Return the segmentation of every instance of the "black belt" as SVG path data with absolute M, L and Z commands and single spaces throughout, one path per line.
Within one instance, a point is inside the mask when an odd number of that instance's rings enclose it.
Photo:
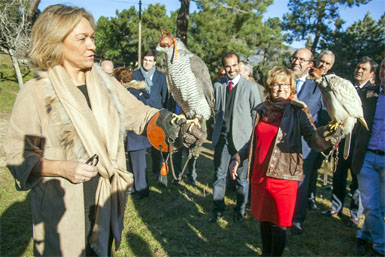
M 385 155 L 385 152 L 380 150 L 376 150 L 368 149 L 368 151 L 372 152 L 379 155 Z

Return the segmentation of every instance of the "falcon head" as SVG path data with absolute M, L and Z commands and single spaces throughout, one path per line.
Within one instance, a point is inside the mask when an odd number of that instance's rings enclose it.
M 171 36 L 169 32 L 165 30 L 162 30 L 161 32 L 162 36 L 160 40 L 159 41 L 159 46 L 161 47 L 165 47 L 169 48 L 174 44 L 174 40 Z
M 166 53 L 167 55 L 168 60 L 172 63 L 174 59 L 177 59 L 179 53 L 180 54 L 186 54 L 188 51 L 185 46 L 183 42 L 178 38 L 173 38 L 168 31 L 164 30 L 160 33 L 162 33 L 162 37 L 160 39 L 156 48 L 157 51 Z
M 322 77 L 323 73 L 324 72 L 320 69 L 314 67 L 313 66 L 312 71 L 308 77 L 308 79 L 315 80 L 320 79 L 318 78 Z

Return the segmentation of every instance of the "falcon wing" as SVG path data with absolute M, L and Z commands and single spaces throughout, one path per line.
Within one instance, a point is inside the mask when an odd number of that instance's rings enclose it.
M 345 79 L 336 76 L 331 78 L 330 79 L 330 83 L 334 85 L 333 92 L 336 98 L 343 107 L 348 114 L 352 117 L 358 118 L 362 118 L 363 116 L 362 102 L 356 90 L 351 82 Z
M 204 95 L 209 106 L 211 111 L 211 114 L 214 118 L 215 112 L 215 104 L 213 87 L 208 69 L 205 63 L 197 55 L 193 54 L 190 58 L 190 66 L 193 73 L 197 81 L 198 88 L 197 88 L 200 95 Z

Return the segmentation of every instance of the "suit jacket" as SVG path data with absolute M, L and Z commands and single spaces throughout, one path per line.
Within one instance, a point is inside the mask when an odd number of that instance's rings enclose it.
M 372 127 L 374 119 L 379 92 L 379 86 L 372 85 L 365 88 L 365 90 L 360 90 L 360 95 L 362 103 L 364 113 L 364 117 L 368 126 L 369 132 L 361 123 L 357 122 L 354 128 L 353 133 L 356 137 L 355 138 L 355 142 L 353 150 L 352 159 L 352 163 L 351 168 L 354 173 L 357 174 L 359 173 L 362 167 L 370 138 L 372 131 Z
M 167 87 L 166 78 L 164 74 L 156 70 L 155 71 L 152 79 L 153 85 L 151 88 L 150 97 L 147 101 L 147 105 L 158 109 L 165 108 L 166 101 L 167 97 Z M 140 70 L 140 69 L 133 71 L 133 78 L 134 80 L 143 81 L 145 80 Z
M 246 79 L 241 76 L 241 77 L 236 87 L 238 87 L 235 95 L 231 129 L 231 136 L 236 150 L 239 151 L 248 141 L 251 135 L 256 114 L 256 106 L 261 102 L 257 86 L 252 82 Z M 226 103 L 226 94 L 227 86 L 226 81 L 219 81 L 214 84 L 214 92 L 216 104 L 215 122 L 212 142 L 212 146 L 215 147 L 218 142 L 221 132 L 223 122 Z
M 145 149 L 151 147 L 151 145 L 147 137 L 146 136 L 138 135 L 131 131 L 129 131 L 128 133 L 127 131 L 126 150 L 127 152 L 131 151 L 135 151 Z M 148 99 L 149 99 L 149 95 L 144 89 L 128 88 L 127 90 L 139 100 L 145 104 Z
M 313 117 L 314 126 L 318 127 L 327 124 L 329 117 L 324 106 L 322 99 L 322 95 L 320 89 L 316 85 L 314 81 L 307 79 L 304 83 L 301 89 L 297 94 L 298 99 L 306 103 L 306 104 L 310 110 L 311 114 Z M 302 148 L 303 158 L 306 159 L 309 154 L 311 149 L 302 137 Z

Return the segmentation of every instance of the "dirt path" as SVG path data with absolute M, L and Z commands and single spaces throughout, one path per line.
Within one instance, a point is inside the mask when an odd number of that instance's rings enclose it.
M 1 144 L 0 151 L 0 167 L 4 167 L 5 165 L 5 154 L 3 146 L 4 146 L 4 139 L 8 126 L 9 119 L 10 115 L 10 112 L 4 111 L 0 111 L 0 146 Z

